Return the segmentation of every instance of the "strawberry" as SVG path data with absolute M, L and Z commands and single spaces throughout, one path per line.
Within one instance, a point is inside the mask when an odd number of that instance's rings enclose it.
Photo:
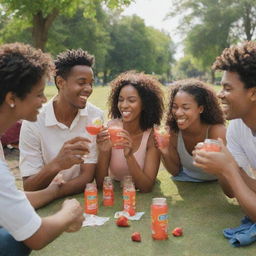
M 131 237 L 132 241 L 139 242 L 141 242 L 141 234 L 138 232 L 134 232 Z
M 176 228 L 172 230 L 172 235 L 178 237 L 183 235 L 183 229 L 179 227 L 176 227 Z
M 116 225 L 120 227 L 126 227 L 130 226 L 128 220 L 129 219 L 124 216 L 120 216 L 116 221 Z

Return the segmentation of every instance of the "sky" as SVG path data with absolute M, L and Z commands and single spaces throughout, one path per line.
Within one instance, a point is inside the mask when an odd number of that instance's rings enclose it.
M 184 55 L 182 49 L 180 36 L 175 32 L 175 27 L 178 22 L 178 18 L 166 18 L 167 14 L 170 10 L 172 0 L 135 0 L 130 6 L 125 8 L 123 15 L 131 15 L 135 14 L 139 16 L 144 20 L 146 25 L 154 27 L 154 28 L 166 31 L 171 37 L 174 42 L 177 46 L 175 57 L 177 60 Z

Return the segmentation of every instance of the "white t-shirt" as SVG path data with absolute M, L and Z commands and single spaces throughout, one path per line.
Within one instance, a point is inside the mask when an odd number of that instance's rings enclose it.
M 241 119 L 236 119 L 231 121 L 230 122 L 227 131 L 227 146 L 229 150 L 232 154 L 239 166 L 244 169 L 247 173 L 247 174 L 251 176 L 252 175 L 251 170 L 252 169 L 256 170 L 256 136 L 253 136 L 251 129 L 247 126 L 245 124 Z
M 17 241 L 23 241 L 30 237 L 38 230 L 41 225 L 41 218 L 37 214 L 26 197 L 24 193 L 16 188 L 15 181 L 14 177 L 11 174 L 5 162 L 0 159 L 0 226 L 4 227 Z
M 45 104 L 40 113 L 36 122 L 23 121 L 21 129 L 19 146 L 20 152 L 20 165 L 19 165 L 22 177 L 30 176 L 39 172 L 45 164 L 48 164 L 52 159 L 56 157 L 64 143 L 64 142 L 78 136 L 86 137 L 91 140 L 90 147 L 90 152 L 85 159 L 85 163 L 97 163 L 97 153 L 96 136 L 92 136 L 86 131 L 85 127 L 88 122 L 97 117 L 101 118 L 103 121 L 103 111 L 88 102 L 87 103 L 85 108 L 79 110 L 77 115 L 73 121 L 70 127 L 68 127 L 62 123 L 58 122 L 55 116 L 53 105 L 53 99 L 46 104 Z M 80 165 L 75 165 L 68 169 L 61 171 L 65 180 L 70 180 L 80 175 Z

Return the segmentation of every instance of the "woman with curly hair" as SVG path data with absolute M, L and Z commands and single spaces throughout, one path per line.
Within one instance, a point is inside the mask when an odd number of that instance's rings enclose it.
M 171 89 L 169 104 L 169 109 L 166 123 L 170 130 L 170 143 L 165 147 L 158 147 L 161 152 L 162 160 L 166 168 L 173 176 L 173 180 L 199 182 L 216 180 L 216 176 L 206 173 L 201 169 L 193 165 L 193 161 L 192 152 L 197 143 L 202 142 L 207 138 L 212 139 L 222 138 L 225 142 L 225 130 L 223 114 L 218 103 L 217 97 L 213 90 L 204 83 L 195 79 L 187 79 L 175 82 Z
M 98 134 L 97 139 L 99 154 L 96 176 L 98 187 L 102 187 L 103 180 L 105 176 L 109 175 L 118 181 L 122 181 L 123 177 L 127 175 L 131 175 L 136 187 L 142 192 L 150 192 L 154 184 L 159 167 L 160 161 L 160 154 L 154 143 L 152 127 L 156 124 L 160 124 L 163 113 L 163 93 L 161 89 L 161 84 L 153 76 L 142 73 L 138 73 L 133 71 L 129 71 L 121 74 L 111 83 L 112 90 L 109 99 L 109 116 L 113 119 L 107 124 L 109 126 L 119 120 L 123 129 L 120 133 L 122 140 L 116 144 L 112 146 L 108 130 L 106 127 Z M 121 147 L 124 149 L 117 149 L 116 147 Z

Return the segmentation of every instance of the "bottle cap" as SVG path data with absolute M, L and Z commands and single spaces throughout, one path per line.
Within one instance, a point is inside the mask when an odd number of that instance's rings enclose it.
M 152 204 L 160 205 L 164 205 L 168 203 L 167 202 L 166 198 L 152 198 Z

